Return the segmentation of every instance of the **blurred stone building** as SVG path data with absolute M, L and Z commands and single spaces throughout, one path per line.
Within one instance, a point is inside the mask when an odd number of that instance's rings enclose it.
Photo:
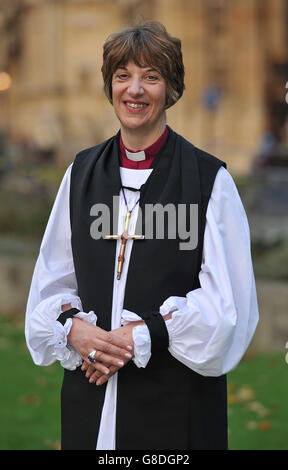
M 288 9 L 286 0 L 11 0 L 0 0 L 0 129 L 11 141 L 28 144 L 55 157 L 63 166 L 72 161 L 76 152 L 83 148 L 97 144 L 118 130 L 118 124 L 103 92 L 101 71 L 103 42 L 110 33 L 132 22 L 144 19 L 155 19 L 161 21 L 171 34 L 181 38 L 186 72 L 186 89 L 181 100 L 167 112 L 168 123 L 178 132 L 198 146 L 226 160 L 231 171 L 237 173 L 249 171 L 253 157 L 267 131 L 279 140 L 287 140 L 287 117 L 288 105 L 285 101 L 287 74 L 288 28 Z

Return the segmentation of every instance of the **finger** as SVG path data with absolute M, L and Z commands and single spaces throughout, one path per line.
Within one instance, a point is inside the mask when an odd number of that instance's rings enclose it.
M 113 356 L 119 356 L 119 357 L 127 360 L 132 358 L 132 354 L 126 350 L 114 345 L 107 342 L 105 342 L 99 339 L 95 340 L 95 348 L 97 351 L 95 358 L 100 361 L 110 363 L 108 364 L 115 365 L 121 365 L 116 362 L 115 361 L 115 357 Z M 112 363 L 111 361 L 112 358 Z
M 106 375 L 101 372 L 97 370 L 95 371 L 94 369 L 94 371 L 91 375 L 90 377 L 89 375 L 89 382 L 91 383 L 95 383 L 97 380 L 98 379 L 102 376 L 103 376 L 107 377 L 107 375 Z
M 114 373 L 110 373 L 109 376 L 104 376 L 103 374 L 97 379 L 96 384 L 98 386 L 100 386 L 107 382 L 108 380 L 116 371 Z
M 117 353 L 113 354 L 111 351 L 111 353 L 107 353 L 107 344 L 105 347 L 104 342 L 100 350 L 98 349 L 94 356 L 97 362 L 105 363 L 108 367 L 113 365 L 118 367 L 122 367 L 124 364 L 124 360 L 119 357 L 114 357 L 117 356 Z M 126 352 L 124 358 L 125 356 L 126 361 L 132 358 L 131 354 Z M 88 355 L 87 359 L 89 363 Z M 105 349 L 105 352 L 102 350 Z
M 117 335 L 112 333 L 113 332 L 106 332 L 104 339 L 104 341 L 121 349 L 123 349 L 131 351 L 133 350 L 133 346 L 131 343 Z
M 98 371 L 105 375 L 109 374 L 109 371 L 110 373 L 109 367 L 105 366 L 102 362 L 98 361 L 97 361 L 93 363 L 93 366 L 89 366 L 88 370 L 86 372 L 86 377 L 90 377 L 94 370 Z
M 84 360 L 82 364 L 81 369 L 82 371 L 86 371 L 89 367 L 89 364 Z
M 88 363 L 85 361 L 83 361 L 81 368 L 84 372 L 87 371 L 86 374 L 86 376 L 90 376 L 95 370 L 95 369 L 91 363 L 90 362 Z M 104 364 L 104 365 L 108 366 L 105 364 Z
M 101 385 L 108 381 L 109 378 L 113 375 L 119 370 L 119 367 L 112 366 L 111 368 L 110 366 L 110 373 L 106 375 L 101 373 L 102 372 L 97 371 L 92 374 L 89 380 L 90 383 L 96 383 L 96 385 Z M 99 381 L 100 379 L 100 383 Z
M 94 364 L 89 364 L 85 361 L 83 361 L 81 368 L 84 372 L 86 371 L 85 375 L 88 379 L 89 378 L 94 374 L 94 377 L 96 377 L 96 373 L 98 378 L 99 377 L 104 373 L 99 370 L 95 369 Z M 106 365 L 107 370 L 110 370 L 108 365 L 107 364 L 103 364 L 105 367 Z M 96 366 L 98 365 L 95 362 Z
M 85 367 L 84 372 L 86 369 L 86 373 L 85 375 L 88 379 L 95 371 L 95 368 L 94 367 L 89 365 L 88 367 Z

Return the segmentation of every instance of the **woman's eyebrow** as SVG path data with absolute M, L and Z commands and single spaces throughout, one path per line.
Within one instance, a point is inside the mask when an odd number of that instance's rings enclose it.
M 160 72 L 156 69 L 155 68 L 141 67 L 143 70 L 143 71 L 148 72 L 154 72 L 158 73 Z M 128 70 L 126 66 L 124 65 L 119 65 L 116 70 L 116 71 L 120 69 L 121 70 L 126 70 L 126 71 Z
M 161 73 L 156 69 L 150 68 L 146 70 L 148 72 Z

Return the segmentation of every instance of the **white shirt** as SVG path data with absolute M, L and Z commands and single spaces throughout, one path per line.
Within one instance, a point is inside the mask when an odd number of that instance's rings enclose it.
M 169 352 L 178 360 L 194 371 L 204 376 L 220 376 L 235 368 L 243 356 L 254 334 L 259 318 L 255 285 L 250 249 L 250 234 L 246 215 L 233 179 L 225 168 L 221 167 L 217 173 L 207 210 L 202 263 L 199 279 L 201 287 L 190 292 L 184 297 L 168 297 L 158 310 L 163 315 L 175 310 L 170 320 L 166 321 L 169 337 Z M 67 344 L 67 337 L 73 321 L 69 318 L 63 326 L 56 321 L 61 312 L 61 305 L 70 303 L 81 311 L 77 316 L 96 325 L 98 312 L 82 313 L 81 300 L 78 296 L 71 245 L 71 235 L 69 201 L 71 164 L 64 175 L 42 241 L 32 280 L 27 306 L 25 332 L 28 348 L 36 365 L 48 366 L 59 359 L 63 367 L 72 370 L 81 364 L 82 360 L 75 350 Z M 117 372 L 108 380 L 96 449 L 115 450 L 115 435 L 117 380 Z M 111 329 L 118 328 L 121 324 L 140 319 L 136 314 L 123 309 L 125 286 L 133 240 L 127 240 L 124 265 L 120 281 L 116 279 L 117 258 L 119 250 L 120 239 L 115 245 L 115 276 L 111 324 Z M 151 346 L 149 332 L 145 324 L 133 329 L 134 348 L 135 356 L 133 360 L 138 367 L 146 367 L 151 354 Z M 153 170 L 138 170 L 119 168 L 123 186 L 141 187 Z M 120 192 L 118 233 L 122 233 L 127 210 L 122 193 Z M 125 193 L 129 209 L 133 207 L 140 194 L 126 189 Z M 129 232 L 134 233 L 138 212 L 138 204 L 132 212 Z

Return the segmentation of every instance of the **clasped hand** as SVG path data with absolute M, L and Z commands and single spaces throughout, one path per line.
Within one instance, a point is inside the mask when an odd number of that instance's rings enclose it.
M 133 349 L 132 328 L 138 324 L 144 323 L 139 321 L 108 332 L 97 326 L 95 326 L 76 317 L 73 317 L 71 329 L 67 338 L 68 342 L 78 353 L 83 358 L 82 370 L 86 372 L 86 376 L 91 383 L 96 383 L 96 385 L 102 385 L 116 372 L 128 362 L 132 358 L 134 353 Z M 96 362 L 91 364 L 88 359 L 88 354 L 95 349 L 97 352 L 95 356 Z M 70 304 L 62 306 L 62 312 L 70 308 Z
M 76 317 L 73 317 L 71 330 L 67 338 L 68 342 L 78 353 L 82 357 L 83 361 L 81 369 L 86 372 L 86 376 L 90 383 L 96 383 L 96 385 L 103 385 L 116 372 L 130 361 L 134 353 L 134 344 L 132 334 L 133 328 L 138 325 L 144 324 L 143 320 L 132 322 L 120 328 L 108 332 L 102 329 Z M 96 362 L 92 364 L 88 358 L 89 353 L 94 350 L 98 351 L 95 356 Z M 62 305 L 62 312 L 72 307 L 71 304 Z M 171 318 L 172 312 L 163 316 L 165 321 Z
M 106 358 L 102 359 L 100 363 L 98 361 L 92 364 L 85 360 L 82 365 L 81 369 L 86 372 L 86 376 L 89 380 L 90 383 L 96 383 L 96 385 L 101 385 L 105 383 L 111 376 L 130 361 L 133 356 L 133 346 L 131 350 L 129 346 L 133 345 L 132 329 L 138 324 L 144 324 L 140 321 L 138 322 L 133 322 L 133 323 L 111 331 L 109 334 L 115 339 L 117 338 L 117 344 L 120 345 L 119 341 L 125 341 L 129 352 L 127 354 L 127 349 L 124 347 L 122 355 L 110 356 L 111 361 L 108 363 Z

